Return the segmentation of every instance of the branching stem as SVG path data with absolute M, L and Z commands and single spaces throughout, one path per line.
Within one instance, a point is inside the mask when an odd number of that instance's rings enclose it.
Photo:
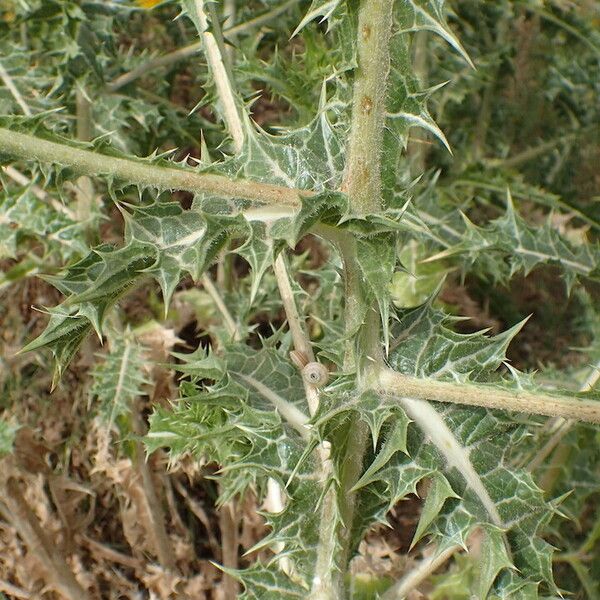
M 390 369 L 382 369 L 378 377 L 378 385 L 380 393 L 417 399 L 451 403 L 532 414 L 563 417 L 593 423 L 600 423 L 600 402 L 555 396 L 548 394 L 520 391 L 512 391 L 472 384 L 445 382 L 406 376 Z
M 243 199 L 261 203 L 299 207 L 301 196 L 308 197 L 315 194 L 310 191 L 290 188 L 243 179 L 235 179 L 208 173 L 199 173 L 190 169 L 158 166 L 133 159 L 114 157 L 64 143 L 59 143 L 0 127 L 0 152 L 19 159 L 39 161 L 43 163 L 56 164 L 71 168 L 83 175 L 99 175 L 116 178 L 133 185 L 154 186 L 163 190 L 180 190 L 195 193 L 207 193 L 235 199 Z
M 389 46 L 392 20 L 393 0 L 361 0 L 358 12 L 357 47 L 357 66 L 355 78 L 350 136 L 348 142 L 346 170 L 342 191 L 347 193 L 352 211 L 359 214 L 378 211 L 381 207 L 381 156 L 385 117 L 386 88 L 390 65 Z M 364 456 L 369 434 L 367 425 L 356 417 L 349 426 L 342 469 L 339 475 L 337 506 L 325 506 L 323 512 L 323 525 L 329 524 L 328 537 L 320 549 L 315 578 L 310 598 L 314 600 L 335 600 L 347 597 L 345 575 L 351 556 L 352 533 L 357 507 L 357 494 L 351 490 L 362 473 Z M 369 306 L 363 323 L 365 300 L 362 293 L 360 278 L 356 270 L 356 246 L 353 240 L 340 239 L 337 244 L 343 260 L 346 304 L 345 311 L 346 332 L 350 335 L 346 353 L 345 368 L 358 370 L 358 388 L 369 388 L 372 368 L 380 353 L 380 329 L 379 314 Z M 328 517 L 325 513 L 326 507 L 332 512 Z M 360 354 L 354 350 L 360 345 Z
M 244 138 L 243 124 L 237 105 L 231 80 L 231 75 L 228 71 L 225 61 L 223 44 L 218 19 L 211 20 L 211 31 L 209 31 L 209 23 L 204 0 L 195 0 L 194 4 L 199 23 L 202 30 L 201 37 L 204 47 L 205 53 L 217 90 L 222 107 L 224 120 L 232 139 L 235 153 L 239 153 L 242 149 Z

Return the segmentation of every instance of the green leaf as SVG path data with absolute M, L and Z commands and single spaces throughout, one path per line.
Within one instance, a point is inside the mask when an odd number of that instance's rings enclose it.
M 561 267 L 569 290 L 577 278 L 584 277 L 597 280 L 600 275 L 600 252 L 596 245 L 586 244 L 575 246 L 560 235 L 550 222 L 534 227 L 528 224 L 515 210 L 510 194 L 508 194 L 506 211 L 504 215 L 482 227 L 476 225 L 463 215 L 463 222 L 454 220 L 454 224 L 437 221 L 436 217 L 419 210 L 419 215 L 429 226 L 430 237 L 437 244 L 443 244 L 446 249 L 429 257 L 429 261 L 457 257 L 462 260 L 463 269 L 470 270 L 474 267 L 491 276 L 498 282 L 506 282 L 519 271 L 526 275 L 539 264 L 556 264 Z
M 262 181 L 294 188 L 313 190 L 319 192 L 338 189 L 342 179 L 344 164 L 344 130 L 331 124 L 328 115 L 330 106 L 323 94 L 316 116 L 306 125 L 299 128 L 279 131 L 278 135 L 271 135 L 249 123 L 245 124 L 245 141 L 241 152 L 222 165 L 231 176 L 239 177 L 243 176 Z
M 14 258 L 27 247 L 26 242 L 32 239 L 43 244 L 47 252 L 55 251 L 65 260 L 88 252 L 84 241 L 82 225 L 73 219 L 70 210 L 62 206 L 58 200 L 51 201 L 50 197 L 44 200 L 37 197 L 29 187 L 12 195 L 11 184 L 3 177 L 3 189 L 0 195 L 0 258 L 10 257 Z
M 270 600 L 305 599 L 308 592 L 307 588 L 298 584 L 293 582 L 289 577 L 271 565 L 269 566 L 258 563 L 243 571 L 237 571 L 220 568 L 242 583 L 244 587 L 244 592 L 240 595 L 240 600 Z
M 50 317 L 49 321 L 43 333 L 23 347 L 21 352 L 28 352 L 43 348 L 48 348 L 54 357 L 55 365 L 52 387 L 56 386 L 65 369 L 76 354 L 83 340 L 88 336 L 92 329 L 92 324 L 89 319 L 71 308 L 59 306 L 48 310 Z
M 62 276 L 45 277 L 62 292 L 69 295 L 62 305 L 50 310 L 51 319 L 45 331 L 22 350 L 27 351 L 47 346 L 53 351 L 57 364 L 57 376 L 61 375 L 92 326 L 100 336 L 107 312 L 129 289 L 145 277 L 152 276 L 158 281 L 163 292 L 166 311 L 174 289 L 186 272 L 197 280 L 232 236 L 248 234 L 249 226 L 242 216 L 213 215 L 192 210 L 185 211 L 176 202 L 156 202 L 147 206 L 132 207 L 132 214 L 123 211 L 125 218 L 125 246 L 118 249 L 102 246 L 92 251 L 87 257 L 68 268 Z
M 109 337 L 110 351 L 103 356 L 103 360 L 96 364 L 92 372 L 92 384 L 89 395 L 99 403 L 98 410 L 110 427 L 120 416 L 128 415 L 133 408 L 134 401 L 143 394 L 143 387 L 149 383 L 144 374 L 144 362 L 143 349 L 135 339 L 129 330 L 123 334 L 110 333 Z
M 415 423 L 409 427 L 407 449 L 413 463 L 433 472 L 443 469 L 448 482 L 461 501 L 441 504 L 438 516 L 431 524 L 433 535 L 448 543 L 465 546 L 469 535 L 478 526 L 495 526 L 492 531 L 507 528 L 506 537 L 501 543 L 509 543 L 514 565 L 523 573 L 526 581 L 545 581 L 552 590 L 551 548 L 539 535 L 541 528 L 547 524 L 553 512 L 552 506 L 544 502 L 542 491 L 535 486 L 529 473 L 515 468 L 510 462 L 510 456 L 527 437 L 525 425 L 518 425 L 496 412 L 442 404 L 434 405 L 406 398 L 397 400 Z M 402 311 L 398 316 L 401 337 L 393 343 L 389 359 L 393 367 L 408 375 L 466 382 L 470 380 L 484 381 L 495 377 L 494 372 L 504 359 L 505 348 L 516 332 L 514 328 L 495 338 L 487 339 L 481 334 L 458 335 L 448 328 L 449 318 L 428 304 L 416 309 Z M 411 463 L 407 457 L 397 453 L 380 472 L 379 479 L 386 482 L 402 476 Z M 484 586 L 488 584 L 498 565 L 492 564 Z M 483 551 L 502 558 L 494 546 Z M 483 543 L 497 544 L 496 536 Z
M 235 249 L 235 253 L 240 255 L 249 263 L 251 271 L 251 284 L 249 302 L 251 305 L 257 296 L 261 282 L 265 273 L 272 264 L 273 260 L 274 252 L 272 240 L 267 236 L 265 223 L 252 222 L 250 225 L 252 231 L 251 235 L 242 246 Z
M 201 212 L 195 209 L 185 210 L 176 202 L 156 202 L 152 205 L 132 207 L 132 214 L 124 212 L 126 224 L 125 241 L 129 247 L 142 247 L 146 245 L 152 246 L 157 254 L 157 261 L 146 268 L 145 272 L 153 276 L 161 285 L 166 307 L 169 303 L 173 292 L 185 272 L 190 274 L 194 280 L 198 280 L 233 235 L 246 236 L 250 233 L 249 225 L 241 215 L 231 216 Z
M 467 53 L 457 38 L 449 28 L 445 21 L 444 0 L 408 0 L 397 4 L 398 8 L 399 18 L 402 28 L 401 33 L 412 31 L 421 31 L 425 30 L 430 31 L 440 36 L 451 46 L 455 49 L 470 66 L 474 68 L 473 64 Z
M 292 37 L 298 34 L 303 28 L 315 19 L 320 19 L 320 22 L 326 21 L 334 12 L 343 0 L 313 0 L 309 9 L 292 35 Z
M 385 466 L 396 452 L 408 453 L 406 445 L 407 431 L 409 420 L 403 412 L 397 413 L 395 421 L 386 434 L 381 448 L 373 461 L 363 474 L 359 480 L 353 487 L 352 491 L 356 491 L 366 486 L 377 478 L 374 476 Z
M 432 299 L 416 309 L 408 309 L 398 313 L 398 324 L 394 326 L 393 333 L 397 331 L 399 338 L 391 344 L 396 348 L 390 360 L 395 369 L 406 374 L 452 381 L 486 381 L 504 361 L 507 347 L 525 323 L 525 320 L 493 338 L 486 336 L 486 331 L 467 334 L 456 333 L 451 327 L 452 324 L 463 319 L 448 315 L 433 308 Z
M 389 348 L 389 332 L 388 328 L 389 320 L 390 290 L 389 286 L 396 263 L 395 235 L 390 234 L 381 234 L 367 238 L 357 240 L 356 256 L 361 275 L 366 288 L 366 298 L 374 300 L 378 306 L 381 318 L 385 348 Z
M 427 531 L 430 525 L 441 511 L 444 504 L 448 498 L 460 498 L 455 493 L 447 479 L 441 474 L 436 474 L 431 477 L 425 501 L 417 527 L 411 543 L 411 548 L 416 544 Z
M 191 373 L 198 383 L 187 383 L 181 387 L 184 395 L 174 406 L 174 413 L 158 407 L 150 419 L 150 430 L 145 440 L 149 451 L 165 446 L 169 447 L 173 458 L 187 452 L 222 465 L 220 480 L 222 502 L 244 492 L 251 486 L 257 490 L 261 500 L 266 493 L 268 478 L 274 478 L 289 497 L 282 513 L 264 515 L 272 531 L 257 547 L 283 545 L 284 550 L 277 556 L 285 558 L 293 565 L 295 582 L 281 583 L 283 594 L 288 584 L 293 591 L 299 583 L 303 589 L 309 586 L 316 559 L 315 554 L 319 534 L 320 512 L 315 505 L 327 483 L 320 480 L 314 455 L 303 458 L 306 446 L 313 444 L 307 437 L 308 430 L 293 422 L 296 417 L 309 414 L 299 370 L 272 347 L 256 351 L 242 345 L 233 345 L 223 349 L 216 372 L 214 360 L 199 359 L 200 354 L 177 357 L 190 362 L 182 368 Z M 215 376 L 214 385 L 202 387 L 204 376 Z M 248 585 L 253 585 L 254 570 L 249 570 Z M 273 567 L 271 577 L 280 579 Z M 239 576 L 246 579 L 243 571 Z
M 505 541 L 501 532 L 488 526 L 483 529 L 483 534 L 486 538 L 481 548 L 481 554 L 478 558 L 477 565 L 477 589 L 478 597 L 483 598 L 487 597 L 491 587 L 499 573 L 504 569 L 512 569 L 512 563 L 508 554 Z
M 186 353 L 172 352 L 173 356 L 183 362 L 175 367 L 177 371 L 193 377 L 193 381 L 200 381 L 204 379 L 214 380 L 216 382 L 220 382 L 226 374 L 226 363 L 213 353 L 209 352 L 200 346 L 197 350 L 192 353 Z
M 393 274 L 390 289 L 391 300 L 397 308 L 413 308 L 424 304 L 435 292 L 442 282 L 449 270 L 445 268 L 442 261 L 427 263 L 423 263 L 421 259 L 425 258 L 423 245 L 416 244 L 416 240 L 412 240 L 399 252 L 398 259 L 405 271 L 397 271 Z

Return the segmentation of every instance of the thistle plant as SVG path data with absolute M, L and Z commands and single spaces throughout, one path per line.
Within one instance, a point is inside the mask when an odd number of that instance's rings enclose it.
M 554 449 L 548 432 L 566 431 L 577 422 L 600 423 L 600 403 L 592 391 L 594 374 L 578 393 L 543 384 L 507 363 L 505 350 L 524 325 L 521 321 L 498 335 L 456 332 L 458 318 L 436 300 L 448 271 L 459 269 L 503 282 L 546 262 L 561 268 L 570 291 L 597 277 L 599 253 L 593 244 L 573 244 L 551 225 L 533 226 L 521 215 L 508 189 L 502 216 L 476 225 L 457 209 L 448 212 L 438 196 L 438 175 L 417 173 L 406 151 L 410 133 L 421 127 L 448 154 L 453 150 L 427 107 L 442 85 L 425 86 L 412 58 L 417 39 L 441 47 L 468 73 L 475 65 L 447 23 L 442 0 L 314 0 L 308 8 L 294 1 L 232 6 L 225 16 L 220 3 L 201 0 L 166 2 L 156 13 L 173 53 L 140 59 L 118 47 L 120 34 L 139 28 L 132 6 L 86 2 L 15 2 L 23 34 L 5 34 L 0 52 L 3 112 L 0 135 L 7 194 L 2 200 L 1 251 L 11 256 L 25 237 L 44 244 L 44 262 L 33 251 L 22 259 L 22 272 L 41 275 L 65 296 L 60 305 L 47 308 L 47 328 L 22 351 L 48 349 L 55 359 L 55 386 L 88 335 L 113 336 L 121 298 L 152 278 L 160 287 L 165 316 L 186 278 L 207 289 L 220 315 L 209 346 L 174 355 L 180 375 L 178 397 L 152 411 L 145 442 L 148 453 L 166 447 L 173 464 L 186 455 L 219 465 L 220 504 L 232 503 L 252 491 L 264 505 L 269 534 L 254 547 L 269 557 L 245 569 L 221 567 L 242 585 L 242 598 L 335 600 L 354 597 L 401 598 L 455 555 L 465 552 L 472 567 L 460 570 L 460 584 L 469 597 L 514 599 L 558 596 L 552 572 L 552 547 L 541 535 L 565 498 L 547 498 L 532 476 L 531 457 Z M 411 547 L 422 548 L 423 559 L 399 581 L 367 581 L 351 566 L 362 539 L 393 507 L 413 493 L 425 499 Z M 143 358 L 131 337 L 124 337 L 96 374 L 98 399 L 106 395 L 112 420 L 127 413 L 128 398 L 141 394 Z M 140 84 L 155 71 L 185 59 L 198 79 L 198 108 L 190 116 L 172 107 L 160 76 L 154 93 Z M 266 131 L 253 120 L 256 80 L 266 82 L 295 112 L 289 123 Z M 99 233 L 104 211 L 112 203 L 125 224 L 122 244 L 107 245 Z M 312 271 L 293 249 L 307 239 L 328 257 Z M 70 39 L 77 50 L 35 63 L 61 35 Z M 258 312 L 267 312 L 271 330 L 256 334 Z M 166 149 L 167 145 L 201 148 L 200 157 Z M 271 54 L 265 63 L 258 50 L 270 46 Z M 189 207 L 176 192 L 193 196 Z M 235 272 L 242 258 L 248 274 Z M 111 372 L 127 376 L 111 384 Z M 308 278 L 313 282 L 309 292 L 300 284 Z

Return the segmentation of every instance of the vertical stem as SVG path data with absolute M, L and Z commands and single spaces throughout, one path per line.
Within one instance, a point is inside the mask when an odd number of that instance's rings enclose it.
M 175 555 L 167 532 L 165 523 L 166 519 L 162 504 L 157 492 L 150 467 L 146 459 L 143 444 L 139 439 L 135 441 L 135 459 L 133 463 L 141 479 L 145 498 L 151 522 L 145 526 L 152 532 L 156 554 L 161 565 L 173 573 L 178 573 L 175 561 Z M 140 412 L 140 402 L 136 400 L 131 410 L 134 431 L 140 439 L 147 433 Z
M 76 132 L 78 140 L 89 141 L 93 139 L 93 120 L 91 102 L 85 94 L 83 90 L 79 89 L 76 92 Z M 75 192 L 77 200 L 77 217 L 80 222 L 87 222 L 90 218 L 92 211 L 94 199 L 94 185 L 90 177 L 86 176 L 81 176 L 76 180 L 75 187 Z M 92 237 L 91 231 L 87 230 L 87 234 L 88 238 Z M 92 243 L 92 239 L 88 240 Z
M 204 46 L 206 57 L 216 85 L 218 95 L 222 105 L 225 123 L 232 139 L 235 153 L 241 152 L 244 138 L 243 125 L 234 94 L 230 75 L 223 54 L 224 49 L 218 18 L 211 23 L 214 34 L 208 30 L 209 25 L 204 0 L 195 0 L 194 4 L 199 23 L 202 31 L 201 36 Z
M 240 520 L 237 507 L 237 503 L 230 501 L 223 505 L 219 510 L 219 526 L 221 533 L 221 545 L 222 563 L 225 568 L 236 570 L 239 566 L 238 559 L 239 535 L 238 531 Z M 239 584 L 237 580 L 228 575 L 224 575 L 223 580 L 223 593 L 225 600 L 236 600 L 239 590 Z
M 348 159 L 343 189 L 350 197 L 352 207 L 356 213 L 365 213 L 378 210 L 381 205 L 381 180 L 380 165 L 385 116 L 386 86 L 390 63 L 389 52 L 389 42 L 391 31 L 393 0 L 361 0 L 358 18 L 357 52 L 358 66 L 355 79 L 353 99 L 351 131 L 348 147 Z
M 203 0 L 195 0 L 194 4 L 201 31 L 200 35 L 204 46 L 205 53 L 217 90 L 222 106 L 225 124 L 232 139 L 234 152 L 238 153 L 242 150 L 244 139 L 242 116 L 235 98 L 230 65 L 225 50 L 225 46 L 218 15 L 212 2 L 207 3 Z M 221 507 L 219 514 L 219 521 L 222 537 L 222 558 L 224 566 L 234 571 L 239 567 L 238 558 L 239 538 L 238 534 L 239 516 L 235 501 L 232 500 Z M 210 278 L 206 275 L 203 279 L 203 284 L 216 302 L 225 318 L 226 322 L 233 334 L 234 340 L 239 340 L 239 331 L 220 297 Z M 224 589 L 226 600 L 232 600 L 238 595 L 239 583 L 229 575 L 224 575 Z M 222 256 L 224 270 L 227 270 L 228 256 Z M 210 15 L 212 31 L 208 31 L 209 26 L 206 7 Z
M 390 65 L 389 46 L 392 22 L 393 0 L 361 0 L 358 13 L 357 52 L 358 64 L 355 77 L 351 129 L 348 144 L 348 158 L 342 190 L 348 195 L 353 212 L 360 214 L 379 211 L 382 205 L 381 190 L 381 157 L 385 118 L 386 88 Z M 364 455 L 369 435 L 367 425 L 356 417 L 349 427 L 343 463 L 339 477 L 337 507 L 332 506 L 329 547 L 319 554 L 329 558 L 329 572 L 319 573 L 319 564 L 311 599 L 339 599 L 347 597 L 345 577 L 351 553 L 352 531 L 356 513 L 357 495 L 350 491 L 362 473 Z M 356 245 L 354 240 L 344 237 L 336 241 L 343 260 L 346 298 L 345 319 L 347 333 L 354 333 L 348 343 L 345 364 L 346 369 L 356 368 L 359 389 L 364 388 L 372 378 L 380 353 L 380 321 L 375 307 L 369 307 L 363 322 L 365 300 L 361 291 L 360 274 L 356 267 Z

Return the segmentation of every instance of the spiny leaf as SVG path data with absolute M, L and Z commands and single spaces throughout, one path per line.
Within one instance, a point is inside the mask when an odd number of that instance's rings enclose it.
M 272 240 L 266 234 L 266 226 L 262 223 L 254 222 L 250 224 L 252 232 L 251 235 L 242 246 L 235 249 L 235 253 L 238 254 L 248 261 L 251 269 L 251 285 L 249 303 L 252 304 L 256 298 L 260 284 L 264 275 L 268 268 L 272 265 L 274 252 Z
M 409 420 L 407 416 L 403 413 L 399 413 L 385 436 L 384 441 L 374 460 L 361 477 L 357 483 L 353 486 L 352 491 L 356 491 L 366 486 L 370 483 L 375 480 L 375 476 L 389 461 L 396 452 L 400 452 L 407 453 L 406 442 L 407 431 Z
M 12 193 L 11 185 L 5 181 L 0 199 L 0 257 L 6 257 L 17 258 L 17 251 L 22 251 L 26 246 L 26 240 L 31 238 L 45 245 L 47 252 L 56 251 L 64 260 L 86 253 L 86 246 L 84 240 L 82 225 L 74 220 L 69 210 L 56 201 L 56 207 L 52 206 L 49 198 L 44 200 L 37 197 L 29 187 L 17 193 Z
M 293 32 L 292 37 L 296 35 L 313 20 L 320 19 L 321 22 L 327 20 L 333 13 L 343 0 L 313 0 L 311 6 L 294 32 Z
M 242 583 L 244 587 L 244 591 L 239 600 L 291 600 L 304 599 L 309 591 L 305 587 L 293 582 L 289 577 L 276 568 L 258 563 L 243 571 L 237 571 L 221 568 L 227 573 Z
M 157 202 L 148 206 L 132 207 L 133 214 L 124 213 L 126 223 L 125 240 L 128 246 L 141 246 L 149 243 L 155 250 L 158 258 L 154 264 L 146 268 L 146 272 L 156 278 L 161 286 L 166 306 L 168 304 L 173 292 L 185 272 L 189 273 L 195 280 L 199 278 L 231 237 L 236 234 L 244 237 L 249 234 L 249 226 L 241 215 L 230 217 L 225 215 L 202 213 L 195 210 L 183 210 L 177 202 Z
M 133 401 L 143 393 L 143 388 L 148 382 L 144 375 L 144 366 L 143 349 L 129 331 L 123 335 L 117 335 L 113 333 L 109 336 L 110 346 L 110 352 L 104 355 L 102 362 L 97 363 L 92 373 L 93 382 L 90 391 L 91 397 L 96 399 L 99 404 L 99 411 L 110 427 L 121 416 L 128 415 L 133 408 Z
M 269 476 L 278 481 L 290 499 L 282 513 L 265 515 L 273 531 L 259 545 L 283 544 L 282 556 L 290 560 L 299 580 L 308 586 L 314 566 L 314 552 L 319 534 L 319 512 L 315 510 L 315 500 L 322 494 L 321 481 L 317 474 L 314 457 L 308 456 L 298 469 L 298 463 L 308 442 L 286 419 L 287 410 L 308 413 L 301 377 L 297 369 L 276 350 L 268 347 L 258 351 L 239 345 L 225 348 L 215 369 L 215 360 L 198 353 L 178 357 L 189 363 L 179 367 L 193 375 L 195 383 L 188 383 L 182 388 L 185 395 L 176 403 L 174 413 L 158 408 L 150 419 L 151 426 L 146 441 L 149 450 L 168 445 L 174 458 L 186 451 L 221 464 L 221 502 L 243 492 L 251 485 L 257 488 L 261 497 L 266 491 Z M 203 377 L 214 377 L 214 384 L 207 388 L 200 387 Z
M 393 365 L 398 371 L 422 377 L 460 381 L 476 381 L 489 378 L 505 359 L 505 353 L 509 344 L 526 322 L 519 323 L 502 333 L 491 338 L 486 336 L 485 331 L 468 334 L 457 334 L 451 327 L 451 323 L 461 320 L 433 308 L 432 301 L 428 302 L 422 306 L 400 312 L 398 325 L 393 328 L 399 332 L 399 337 L 391 344 L 395 350 L 391 359 Z
M 400 23 L 402 28 L 402 32 L 427 30 L 435 33 L 440 36 L 454 48 L 471 67 L 475 68 L 467 53 L 459 41 L 446 24 L 444 6 L 444 0 L 407 0 L 397 4 Z
M 527 430 L 490 411 L 466 409 L 449 405 L 436 405 L 435 409 L 423 401 L 399 399 L 400 403 L 425 434 L 417 433 L 413 426 L 409 427 L 407 448 L 413 462 L 434 472 L 442 467 L 453 490 L 462 499 L 455 503 L 444 503 L 431 526 L 434 534 L 449 543 L 466 545 L 468 536 L 477 526 L 489 524 L 507 528 L 506 539 L 510 546 L 514 563 L 529 581 L 543 580 L 553 588 L 549 545 L 539 536 L 540 529 L 549 521 L 552 511 L 528 473 L 516 469 L 507 462 L 506 454 L 525 439 Z M 416 309 L 406 310 L 399 314 L 401 338 L 393 344 L 394 350 L 390 354 L 390 363 L 402 372 L 415 376 L 466 381 L 472 378 L 479 381 L 494 377 L 494 371 L 504 359 L 505 348 L 516 331 L 510 331 L 490 341 L 480 334 L 460 336 L 448 329 L 448 318 L 428 304 Z M 406 470 L 408 459 L 398 452 L 378 475 L 383 482 L 400 475 Z M 496 565 L 491 565 L 485 586 L 496 572 Z M 500 555 L 492 548 L 490 554 Z
M 62 276 L 45 277 L 62 292 L 69 295 L 62 305 L 51 311 L 52 318 L 43 334 L 25 347 L 24 352 L 46 346 L 50 347 L 57 361 L 57 375 L 65 368 L 92 325 L 100 336 L 107 312 L 121 296 L 144 277 L 153 276 L 162 287 L 166 310 L 175 288 L 186 272 L 198 279 L 233 234 L 245 235 L 248 231 L 248 225 L 241 215 L 232 217 L 183 210 L 177 202 L 156 202 L 149 206 L 132 207 L 132 214 L 123 211 L 126 225 L 124 247 L 118 249 L 102 246 L 94 250 L 86 257 L 66 270 Z
M 192 376 L 192 381 L 200 381 L 204 379 L 209 379 L 219 383 L 225 375 L 226 371 L 226 363 L 217 357 L 214 353 L 209 353 L 200 346 L 195 352 L 186 354 L 177 352 L 171 353 L 175 357 L 183 362 L 175 367 L 179 372 Z
M 367 238 L 357 240 L 357 260 L 362 277 L 365 284 L 367 299 L 374 299 L 377 303 L 381 317 L 385 351 L 389 346 L 389 332 L 388 328 L 389 320 L 390 290 L 389 286 L 396 263 L 396 240 L 393 234 L 381 234 Z
M 578 277 L 598 279 L 600 272 L 600 252 L 596 245 L 586 244 L 574 246 L 561 235 L 549 222 L 534 228 L 516 213 L 510 194 L 507 198 L 507 208 L 505 214 L 482 227 L 476 225 L 463 215 L 462 224 L 459 220 L 439 222 L 434 215 L 428 215 L 423 211 L 418 211 L 421 217 L 429 226 L 426 236 L 430 235 L 435 243 L 444 245 L 446 249 L 429 257 L 428 261 L 457 257 L 461 260 L 465 269 L 478 268 L 482 273 L 491 275 L 495 281 L 505 282 L 518 272 L 528 273 L 539 264 L 557 264 L 562 268 L 569 291 Z
M 58 307 L 48 310 L 50 319 L 43 333 L 35 339 L 22 348 L 21 352 L 27 352 L 42 348 L 48 348 L 54 357 L 55 367 L 52 388 L 56 386 L 62 374 L 75 355 L 84 339 L 88 336 L 92 329 L 92 324 L 89 319 L 80 314 L 71 307 Z
M 315 117 L 306 126 L 294 129 L 280 131 L 278 135 L 272 135 L 249 123 L 245 123 L 245 141 L 241 152 L 223 165 L 232 176 L 243 176 L 288 187 L 320 191 L 337 189 L 341 181 L 344 166 L 343 159 L 344 145 L 342 136 L 345 131 L 331 124 L 328 116 L 329 104 L 325 98 Z
M 453 490 L 447 479 L 441 474 L 436 474 L 430 479 L 426 497 L 419 520 L 411 545 L 412 548 L 418 542 L 428 529 L 430 525 L 441 511 L 444 504 L 448 498 L 459 498 Z
M 482 531 L 486 541 L 482 544 L 481 554 L 478 558 L 478 578 L 477 589 L 478 597 L 486 598 L 496 578 L 501 571 L 505 569 L 513 569 L 512 562 L 507 552 L 506 545 L 501 532 L 489 526 L 485 526 Z

